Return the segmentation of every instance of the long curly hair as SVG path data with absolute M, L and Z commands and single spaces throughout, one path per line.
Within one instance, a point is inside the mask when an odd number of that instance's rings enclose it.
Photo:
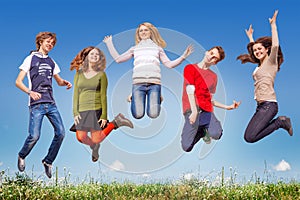
M 243 64 L 248 62 L 253 63 L 260 65 L 261 64 L 259 59 L 256 58 L 254 54 L 253 47 L 254 44 L 261 43 L 267 50 L 268 48 L 268 54 L 269 56 L 271 52 L 272 42 L 272 38 L 267 36 L 263 37 L 258 38 L 255 42 L 250 42 L 247 46 L 248 54 L 243 54 L 238 56 L 237 59 L 242 61 L 240 62 Z M 284 60 L 282 50 L 281 52 L 281 48 L 279 45 L 277 58 L 278 68 L 278 72 L 280 69 L 280 67 Z
M 139 30 L 142 25 L 146 26 L 150 31 L 151 35 L 150 34 L 150 39 L 159 46 L 163 48 L 164 48 L 166 47 L 166 43 L 162 37 L 161 36 L 157 28 L 152 24 L 148 22 L 144 22 L 144 23 L 139 24 L 138 28 L 136 29 L 135 38 L 135 43 L 138 44 L 141 40 L 141 38 L 139 36 Z
M 94 65 L 92 66 L 93 70 L 98 71 L 104 71 L 106 67 L 106 59 L 104 53 L 98 48 L 93 46 L 89 46 L 81 50 L 75 57 L 71 63 L 70 68 L 70 70 L 72 70 L 76 69 L 76 71 L 81 70 L 84 72 L 86 72 L 87 71 L 89 66 L 88 55 L 89 54 L 91 50 L 96 49 L 99 53 L 100 58 L 98 62 Z

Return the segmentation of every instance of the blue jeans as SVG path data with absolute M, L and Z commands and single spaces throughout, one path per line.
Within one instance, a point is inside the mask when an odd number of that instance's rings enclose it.
M 42 160 L 51 165 L 55 159 L 57 155 L 65 135 L 65 131 L 61 117 L 55 104 L 51 103 L 42 103 L 34 105 L 29 107 L 30 116 L 29 125 L 29 134 L 25 141 L 23 146 L 19 153 L 19 156 L 24 159 L 31 151 L 34 146 L 40 137 L 42 122 L 45 115 L 48 118 L 52 125 L 54 129 L 54 137 L 50 146 L 48 150 L 48 155 L 47 153 L 46 157 Z
M 258 141 L 271 133 L 281 127 L 281 123 L 279 118 L 273 119 L 277 113 L 278 111 L 278 106 L 277 102 L 271 102 L 265 101 L 267 102 L 259 103 L 257 106 L 256 111 L 254 115 L 251 119 L 246 129 L 244 136 L 245 141 L 251 143 Z
M 181 138 L 181 145 L 183 150 L 187 152 L 190 152 L 193 148 L 196 143 L 203 137 L 205 136 L 204 128 L 205 129 L 207 129 L 210 136 L 211 137 L 216 140 L 220 139 L 222 135 L 223 129 L 222 129 L 220 121 L 215 117 L 214 113 L 202 111 L 198 115 L 196 120 L 194 124 L 190 124 L 189 117 L 191 113 L 192 112 L 188 112 L 184 114 L 185 119 L 185 123 L 182 131 Z
M 146 96 L 147 98 L 147 115 L 151 118 L 156 118 L 159 116 L 161 108 L 160 106 L 161 104 L 161 85 L 157 84 L 150 84 L 147 83 L 143 84 L 134 84 L 132 88 L 132 94 L 131 111 L 134 118 L 139 119 L 143 117 L 145 113 L 146 105 Z

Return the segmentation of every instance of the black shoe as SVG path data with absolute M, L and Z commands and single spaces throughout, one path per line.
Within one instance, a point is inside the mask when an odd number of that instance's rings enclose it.
M 289 134 L 291 137 L 293 134 L 293 130 L 290 118 L 285 116 L 280 116 L 279 119 L 281 120 L 282 124 L 282 128 L 286 130 Z
M 18 157 L 18 168 L 20 172 L 23 172 L 25 169 L 25 159 L 22 159 L 19 155 Z
M 45 161 L 41 162 L 43 163 L 45 170 L 45 172 L 48 178 L 51 178 L 52 176 L 52 165 L 45 162 Z
M 91 146 L 92 152 L 92 161 L 94 162 L 98 161 L 99 157 L 99 153 L 100 143 L 96 144 L 95 145 L 93 148 Z
M 133 128 L 133 126 L 132 122 L 123 115 L 124 114 L 119 113 L 114 119 L 113 121 L 117 127 L 115 128 L 118 128 L 122 126 L 126 126 L 132 128 Z

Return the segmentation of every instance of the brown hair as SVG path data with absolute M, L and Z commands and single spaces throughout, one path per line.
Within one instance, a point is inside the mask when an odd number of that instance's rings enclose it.
M 72 70 L 76 69 L 76 71 L 80 70 L 80 69 L 85 72 L 88 68 L 90 66 L 88 66 L 89 64 L 87 55 L 89 54 L 91 50 L 96 49 L 99 53 L 100 58 L 98 62 L 94 65 L 91 67 L 96 71 L 104 71 L 104 70 L 106 67 L 106 59 L 104 54 L 99 48 L 91 46 L 90 46 L 81 50 L 76 56 L 71 63 L 70 70 Z
M 36 50 L 38 51 L 40 48 L 40 44 L 46 39 L 50 38 L 54 39 L 54 47 L 57 41 L 56 34 L 51 32 L 41 32 L 37 34 L 36 37 L 35 44 L 36 42 Z
M 136 30 L 135 37 L 135 43 L 138 44 L 141 40 L 141 38 L 139 36 L 139 30 L 142 25 L 146 26 L 150 31 L 151 35 L 150 34 L 150 39 L 159 46 L 163 48 L 167 47 L 166 46 L 166 43 L 162 37 L 161 36 L 157 28 L 152 24 L 148 22 L 143 22 L 145 23 L 141 23 Z
M 261 43 L 267 50 L 268 48 L 268 54 L 269 56 L 271 52 L 272 42 L 272 38 L 267 36 L 259 38 L 254 42 L 250 42 L 247 46 L 248 54 L 242 54 L 237 57 L 238 60 L 241 60 L 242 65 L 243 64 L 248 62 L 253 63 L 261 64 L 259 59 L 256 58 L 253 51 L 253 45 L 259 43 Z M 280 67 L 284 60 L 282 50 L 281 52 L 281 48 L 279 45 L 277 58 L 278 68 L 278 72 L 280 69 Z
M 213 50 L 215 47 L 217 49 L 220 56 L 220 57 L 216 64 L 221 61 L 225 58 L 225 53 L 224 49 L 220 46 L 215 46 L 211 48 L 207 51 Z

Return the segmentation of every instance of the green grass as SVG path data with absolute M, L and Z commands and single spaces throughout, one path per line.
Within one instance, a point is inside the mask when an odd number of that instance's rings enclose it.
M 240 186 L 225 186 L 209 187 L 204 185 L 174 184 L 147 184 L 139 185 L 127 183 L 125 184 L 112 183 L 110 184 L 83 184 L 75 186 L 71 185 L 67 186 L 50 186 L 28 185 L 19 185 L 15 184 L 7 185 L 2 185 L 0 189 L 0 195 L 1 199 L 44 199 L 93 199 L 212 199 L 210 200 L 226 199 L 230 200 L 235 199 L 292 199 L 290 200 L 300 199 L 300 184 L 293 183 L 261 184 L 251 184 Z
M 217 200 L 221 199 L 230 200 L 239 199 L 243 200 L 260 199 L 266 199 L 295 200 L 300 199 L 300 183 L 294 182 L 286 183 L 282 182 L 272 183 L 267 183 L 256 181 L 255 183 L 239 184 L 232 182 L 215 185 L 207 181 L 202 181 L 197 179 L 187 180 L 183 180 L 176 183 L 152 183 L 144 184 L 122 183 L 112 182 L 114 183 L 99 183 L 95 182 L 87 183 L 83 183 L 75 185 L 68 183 L 67 181 L 59 183 L 56 181 L 51 184 L 41 181 L 34 181 L 27 175 L 16 173 L 15 177 L 11 177 L 5 176 L 3 172 L 1 175 L 0 192 L 0 199 L 6 200 L 15 199 L 21 200 L 30 199 L 52 200 L 54 199 L 61 200 L 78 199 L 82 200 L 87 199 L 127 199 L 183 199 L 198 199 Z

